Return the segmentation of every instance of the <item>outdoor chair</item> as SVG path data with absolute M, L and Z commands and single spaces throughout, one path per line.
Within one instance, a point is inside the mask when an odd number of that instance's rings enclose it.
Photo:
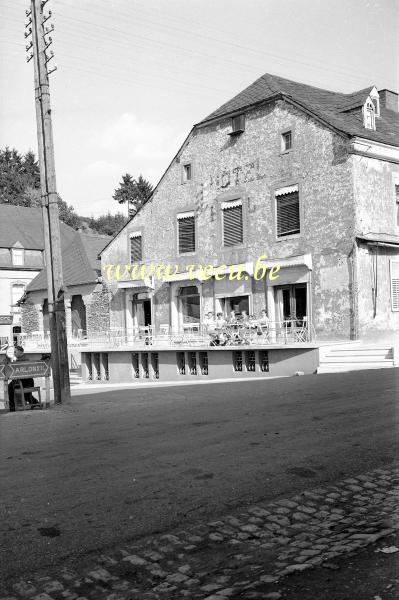
M 40 386 L 33 386 L 28 388 L 24 388 L 21 380 L 18 380 L 14 388 L 14 396 L 15 410 L 22 410 L 38 408 L 43 409 L 43 404 L 41 398 L 41 390 Z M 29 393 L 37 393 L 39 398 L 38 403 L 32 404 L 26 401 L 25 394 Z

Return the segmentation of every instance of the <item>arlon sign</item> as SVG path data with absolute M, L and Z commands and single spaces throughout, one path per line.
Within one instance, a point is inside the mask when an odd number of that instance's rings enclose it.
M 0 378 L 13 379 L 19 379 L 41 377 L 45 377 L 50 375 L 50 363 L 43 361 L 25 361 L 23 362 L 18 362 L 0 365 Z

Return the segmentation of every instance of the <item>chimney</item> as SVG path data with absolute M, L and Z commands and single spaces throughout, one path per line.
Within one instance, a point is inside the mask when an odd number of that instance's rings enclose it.
M 384 90 L 379 91 L 380 106 L 391 110 L 399 113 L 399 94 L 396 92 L 384 89 Z

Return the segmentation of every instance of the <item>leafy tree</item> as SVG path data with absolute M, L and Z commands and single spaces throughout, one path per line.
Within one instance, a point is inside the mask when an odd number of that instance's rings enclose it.
M 87 220 L 87 224 L 90 229 L 100 234 L 113 236 L 125 225 L 128 219 L 126 215 L 119 213 L 112 215 L 109 211 L 108 214 L 102 215 L 96 218 L 92 217 Z
M 119 185 L 119 188 L 116 189 L 113 198 L 120 204 L 128 203 L 128 212 L 130 217 L 134 216 L 139 209 L 149 200 L 153 192 L 153 187 L 148 180 L 144 179 L 140 174 L 137 180 L 127 173 L 122 176 L 122 180 Z

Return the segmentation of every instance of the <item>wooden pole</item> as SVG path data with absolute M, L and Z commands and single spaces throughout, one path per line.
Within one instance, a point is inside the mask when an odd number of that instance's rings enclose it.
M 56 189 L 56 181 L 49 86 L 47 67 L 48 57 L 46 53 L 46 44 L 42 0 L 31 0 L 32 37 L 33 49 L 36 115 L 41 188 L 48 296 L 50 336 L 55 403 L 59 404 L 70 400 L 70 392 L 68 354 L 65 321 L 65 310 L 63 300 L 63 281 L 58 203 L 58 195 Z

